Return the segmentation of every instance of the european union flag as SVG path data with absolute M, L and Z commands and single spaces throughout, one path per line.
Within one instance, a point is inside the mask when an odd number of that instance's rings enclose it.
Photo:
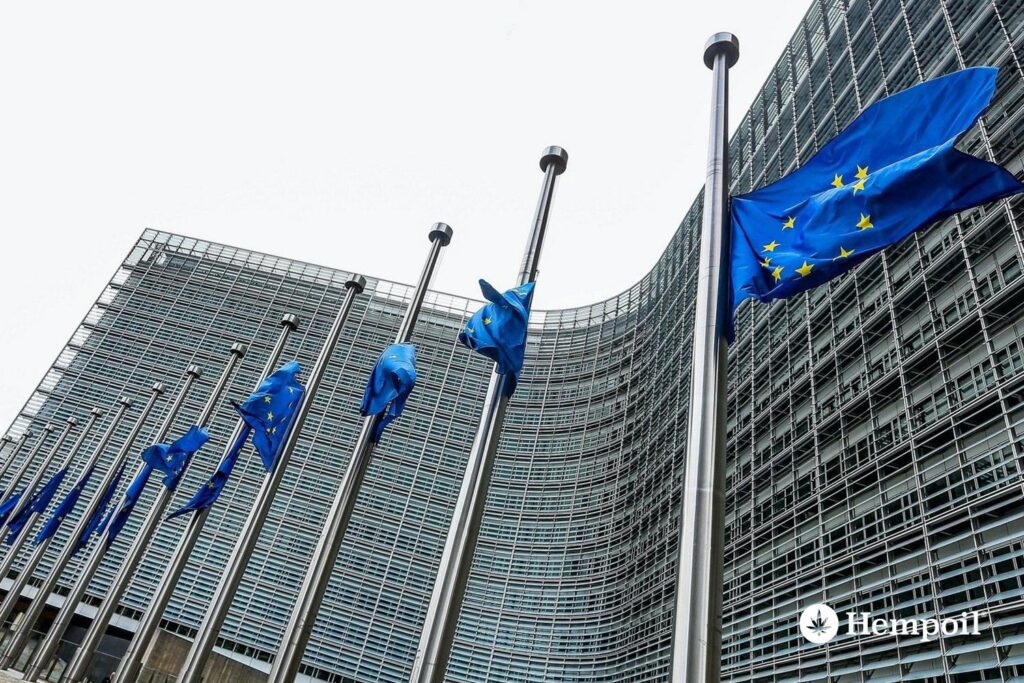
M 487 281 L 479 280 L 481 291 L 489 302 L 472 316 L 458 338 L 463 345 L 495 361 L 497 373 L 510 376 L 506 385 L 508 396 L 514 391 L 524 362 L 528 322 L 534 286 L 533 281 L 502 293 L 497 292 Z
M 55 533 L 65 518 L 73 511 L 79 500 L 82 491 L 89 481 L 96 467 L 92 466 L 80 478 L 73 488 L 69 490 L 61 502 L 55 509 L 43 527 L 37 534 L 34 540 L 34 545 L 38 545 Z
M 373 438 L 374 443 L 379 441 L 385 427 L 404 412 L 405 404 L 416 384 L 416 352 L 413 344 L 394 344 L 384 350 L 377 362 L 366 385 L 359 413 L 364 416 L 385 414 L 377 423 Z
M 33 514 L 41 514 L 46 510 L 67 474 L 67 468 L 63 468 L 52 476 L 42 488 L 31 496 L 7 524 L 10 531 L 5 541 L 7 545 L 12 545 L 24 527 L 30 520 Z
M 987 107 L 995 91 L 997 68 L 971 68 L 917 85 L 872 105 L 802 167 L 773 184 L 748 194 L 732 198 L 731 263 L 732 310 L 747 297 L 766 302 L 808 290 L 853 268 L 856 264 L 935 221 L 972 207 L 1024 191 L 1024 187 L 1006 169 L 956 150 L 955 143 L 974 124 Z
M 100 531 L 112 499 L 123 477 L 127 464 L 123 462 L 114 477 L 109 483 L 100 496 L 93 512 L 75 543 L 73 555 L 87 545 L 90 537 Z
M 167 520 L 193 511 L 202 510 L 211 507 L 218 499 L 232 472 L 241 451 L 249 438 L 252 428 L 247 424 L 242 430 L 229 451 L 226 457 L 222 460 L 214 474 L 199 488 L 187 503 L 167 516 Z
M 155 444 L 147 448 L 142 455 L 142 460 L 157 470 L 165 474 L 163 481 L 165 487 L 173 490 L 179 481 L 192 456 L 209 440 L 209 433 L 200 426 L 192 426 L 186 434 L 170 444 Z
M 14 493 L 0 505 L 0 525 L 3 525 L 17 506 L 24 491 L 23 489 Z
M 101 534 L 105 529 L 107 537 L 105 543 L 108 549 L 114 542 L 136 506 L 154 469 L 146 462 L 140 469 L 135 478 L 126 490 L 124 499 L 120 505 L 110 511 L 98 530 Z
M 252 441 L 260 456 L 266 471 L 272 470 L 279 449 L 286 435 L 292 418 L 300 406 L 304 388 L 295 377 L 302 369 L 297 362 L 291 361 L 263 380 L 257 389 L 241 405 L 233 403 L 242 418 L 253 430 Z

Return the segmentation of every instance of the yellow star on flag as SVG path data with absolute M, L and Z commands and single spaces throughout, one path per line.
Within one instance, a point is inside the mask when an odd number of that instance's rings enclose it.
M 868 175 L 869 167 L 861 167 L 857 164 L 857 170 L 856 177 L 859 179 L 865 179 Z
M 267 418 L 265 418 L 269 421 L 272 421 L 274 416 L 272 412 L 268 412 L 267 414 Z
M 860 214 L 860 221 L 856 225 L 859 229 L 864 230 L 875 227 L 871 221 L 871 216 L 869 215 Z
M 468 334 L 474 334 L 475 332 L 474 328 L 471 327 L 467 327 L 466 330 Z
M 787 221 L 782 224 L 782 229 L 793 229 L 795 226 L 795 217 L 789 216 Z
M 834 187 L 838 188 L 842 188 L 844 185 L 841 174 L 836 174 L 831 184 Z
M 777 282 L 781 280 L 781 275 L 783 271 L 783 266 L 777 266 L 772 273 L 774 280 Z
M 866 178 L 862 178 L 851 186 L 853 189 L 853 193 L 855 194 L 859 191 L 865 190 Z
M 833 258 L 833 262 L 842 258 L 847 258 L 854 254 L 855 249 L 847 250 L 840 245 L 840 253 L 838 257 Z
M 771 260 L 771 259 L 767 257 L 759 264 L 763 267 L 766 268 L 770 268 Z
M 264 401 L 266 403 L 271 403 L 272 401 L 271 397 L 268 395 L 269 396 L 265 396 Z
M 492 320 L 488 317 L 483 318 L 483 322 L 485 325 L 489 325 L 491 321 Z
M 763 246 L 763 250 L 769 252 L 773 252 L 780 244 L 773 240 L 772 242 Z
M 802 266 L 796 270 L 803 278 L 810 274 L 813 268 L 813 264 L 808 264 L 805 260 Z

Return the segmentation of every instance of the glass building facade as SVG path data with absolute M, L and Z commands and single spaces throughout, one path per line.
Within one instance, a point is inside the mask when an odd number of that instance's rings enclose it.
M 730 681 L 1024 681 L 1024 210 L 1018 198 L 964 213 L 928 229 L 814 292 L 768 306 L 743 304 L 730 354 L 723 678 Z M 588 307 L 533 313 L 525 374 L 510 407 L 448 673 L 449 681 L 665 681 L 669 672 L 690 372 L 690 344 L 702 203 L 699 195 L 653 269 L 626 293 Z M 176 386 L 189 362 L 207 371 L 174 426 L 180 434 L 199 411 L 233 341 L 251 347 L 228 391 L 233 399 L 248 393 L 273 343 L 282 313 L 297 313 L 303 321 L 284 352 L 309 368 L 342 301 L 348 273 L 148 229 L 141 237 L 20 413 L 9 433 L 110 405 L 124 392 L 142 399 L 153 380 Z M 415 334 L 421 379 L 405 415 L 388 430 L 369 469 L 306 656 L 304 673 L 328 681 L 403 681 L 407 678 L 490 372 L 488 364 L 456 343 L 457 331 L 480 302 L 431 292 Z M 815 0 L 730 142 L 733 193 L 761 187 L 798 167 L 870 103 L 923 80 L 975 64 L 1000 66 L 998 98 L 961 147 L 1021 174 L 1024 149 L 1024 3 L 1019 0 Z M 378 354 L 393 338 L 411 291 L 406 285 L 371 279 L 351 316 L 220 640 L 221 650 L 259 666 L 272 658 L 320 529 L 356 438 L 362 385 Z M 165 618 L 164 628 L 188 637 L 201 619 L 262 475 L 256 458 L 250 457 L 212 515 Z M 804 642 L 796 623 L 803 605 L 824 601 L 843 611 L 902 617 L 981 611 L 980 637 L 840 637 L 825 646 Z M 163 525 L 121 607 L 124 628 L 143 610 L 183 527 L 181 520 Z M 200 453 L 178 495 L 183 500 L 211 472 L 235 418 L 226 404 L 214 415 L 212 444 Z M 116 545 L 89 591 L 101 596 L 126 548 Z M 130 426 L 128 419 L 104 457 L 108 463 Z M 141 438 L 153 435 L 165 398 Z

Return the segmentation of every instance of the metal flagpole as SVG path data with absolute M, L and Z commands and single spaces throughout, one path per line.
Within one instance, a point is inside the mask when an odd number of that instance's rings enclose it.
M 139 681 L 145 655 L 151 640 L 156 633 L 161 619 L 200 536 L 211 508 L 205 508 L 191 514 L 188 526 L 180 541 L 158 586 L 152 601 L 142 617 L 125 653 L 122 657 L 113 679 L 119 681 Z M 285 314 L 281 321 L 282 329 L 253 390 L 257 390 L 262 380 L 274 371 L 279 362 L 290 333 L 298 328 L 299 318 L 293 314 Z M 231 454 L 233 446 L 247 424 L 240 418 L 227 442 L 221 462 Z M 48 658 L 39 658 L 38 669 L 44 666 Z
M 27 441 L 32 435 L 31 430 L 26 430 L 17 441 L 11 452 L 0 467 L 0 481 L 4 477 Z M 4 436 L 5 442 L 10 443 L 12 440 L 10 436 Z
M 379 416 L 369 416 L 365 418 L 350 460 L 327 517 L 325 529 L 321 534 L 285 631 L 285 635 L 269 677 L 270 682 L 289 683 L 295 679 L 335 562 L 362 482 L 376 444 L 373 439 Z M 427 260 L 395 340 L 396 344 L 409 343 L 442 248 L 450 243 L 453 231 L 446 223 L 434 223 L 429 234 L 431 245 Z
M 109 589 L 97 609 L 97 613 L 65 671 L 64 680 L 73 681 L 84 680 L 93 656 L 114 614 L 136 571 L 169 503 L 175 492 L 159 483 L 159 490 L 151 507 L 141 523 L 139 531 L 134 537 Z M 193 424 L 206 427 L 239 361 L 246 353 L 246 346 L 237 342 L 230 347 L 230 356 L 200 413 Z M 169 415 L 154 441 L 163 442 L 174 420 Z M 96 553 L 102 555 L 107 544 L 101 541 L 96 548 Z M 181 477 L 190 464 L 187 460 Z M 125 504 L 123 498 L 117 511 Z
M 49 539 L 35 548 L 26 563 L 19 572 L 0 607 L 0 624 L 5 623 L 12 614 L 24 588 L 28 583 L 42 556 L 41 545 L 44 551 Z M 129 398 L 121 396 L 118 400 L 118 409 L 101 438 L 90 459 L 91 463 L 106 446 L 132 402 Z M 29 538 L 29 533 L 32 528 L 34 518 L 25 524 L 20 537 L 0 569 L 0 576 L 5 576 L 25 541 Z M 88 424 L 61 468 L 70 466 L 89 429 Z M 4 652 L 10 651 L 11 644 L 18 640 L 17 633 L 25 629 L 23 620 L 15 629 L 15 637 L 8 640 L 4 647 Z M 10 658 L 6 655 L 0 658 L 0 670 L 5 669 L 10 665 Z M 45 602 L 45 597 L 42 601 L 34 599 L 33 603 Z M 90 465 L 87 464 L 82 470 L 83 474 Z M 15 652 L 20 652 L 20 645 Z
M 310 372 L 303 398 L 271 472 L 266 474 L 251 511 L 242 529 L 213 597 L 214 601 L 200 626 L 177 680 L 198 683 L 202 680 L 202 672 L 258 540 L 261 530 L 282 480 L 326 369 L 354 303 L 355 297 L 365 289 L 366 279 L 359 275 L 352 275 L 345 284 L 347 292 L 321 350 Z
M 724 523 L 725 434 L 727 355 L 724 319 L 729 314 L 727 299 L 728 265 L 728 71 L 739 58 L 739 40 L 731 33 L 717 33 L 707 41 L 703 61 L 713 72 L 710 134 L 693 339 L 687 449 L 681 507 L 681 526 L 672 655 L 671 683 L 716 683 L 720 680 Z
M 164 383 L 156 382 L 152 386 L 150 395 L 140 414 L 103 478 L 97 486 L 92 501 L 88 504 L 56 561 L 36 593 L 36 597 L 24 614 L 18 628 L 5 648 L 4 660 L 0 660 L 0 670 L 12 664 L 23 648 L 46 603 L 46 598 L 54 591 L 61 576 L 78 549 L 78 541 L 86 531 L 92 517 L 99 512 L 104 493 L 126 461 L 136 440 L 158 399 L 164 392 Z M 52 625 L 34 654 L 32 662 L 25 670 L 25 680 L 34 680 L 42 667 L 54 655 L 67 624 L 62 625 L 59 618 Z M 96 465 L 114 432 L 113 424 L 94 451 L 83 472 Z M 36 547 L 28 564 L 34 570 L 54 536 L 50 536 Z M 25 582 L 32 571 L 25 571 Z M 72 609 L 67 617 L 68 624 L 74 610 Z
M 18 512 L 31 503 L 31 497 L 41 483 L 48 469 L 54 460 L 72 428 L 78 424 L 77 418 L 68 418 L 66 426 L 44 460 L 39 466 L 25 489 L 18 506 L 8 519 L 12 520 Z M 30 513 L 25 523 L 10 542 L 8 552 L 0 566 L 0 581 L 7 577 L 12 569 L 17 556 L 34 523 L 37 513 Z M 102 409 L 93 407 L 85 426 L 56 470 L 57 472 L 67 467 L 77 452 L 82 446 L 89 432 L 103 413 Z M 12 591 L 8 591 L 0 619 L 0 626 L 5 622 L 18 598 Z
M 410 678 L 410 683 L 443 683 L 465 587 L 479 534 L 479 530 L 503 421 L 509 398 L 505 389 L 506 376 L 493 371 L 488 388 L 482 414 L 447 537 Z M 545 174 L 542 189 L 517 284 L 523 285 L 536 279 L 540 255 L 550 213 L 556 179 L 566 169 L 568 158 L 566 151 L 559 147 L 549 147 L 544 152 L 539 164 Z
M 93 548 L 77 580 L 71 589 L 51 628 L 51 633 L 56 632 L 55 638 L 59 641 L 66 631 L 72 620 L 76 609 L 104 558 L 107 551 L 106 543 L 100 538 Z M 153 440 L 159 443 L 168 432 L 195 383 L 201 375 L 201 369 L 195 365 L 189 365 L 186 370 L 184 380 Z M 127 442 L 124 447 L 126 457 L 130 453 L 131 444 Z
M 21 480 L 30 467 L 52 432 L 55 430 L 55 426 L 47 422 L 42 429 L 41 433 L 27 456 L 15 473 L 10 482 L 4 490 L 2 497 L 0 497 L 0 502 L 6 501 L 9 497 L 15 493 Z M 76 419 L 73 423 L 77 423 Z

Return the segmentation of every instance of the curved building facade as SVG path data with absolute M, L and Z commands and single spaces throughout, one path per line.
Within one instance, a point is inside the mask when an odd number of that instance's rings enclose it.
M 769 306 L 743 304 L 730 354 L 723 678 L 730 681 L 1024 681 L 1024 249 L 1024 204 L 1016 198 L 945 220 L 811 293 Z M 447 678 L 452 681 L 666 681 L 669 672 L 701 208 L 699 196 L 653 269 L 628 291 L 590 307 L 534 313 L 524 377 L 510 406 Z M 204 366 L 207 378 L 179 416 L 175 431 L 187 429 L 234 341 L 251 346 L 228 395 L 245 395 L 273 345 L 281 315 L 291 311 L 304 321 L 284 352 L 309 367 L 342 300 L 345 272 L 156 231 L 145 232 L 27 403 L 10 432 L 112 404 L 122 392 L 143 396 L 154 379 L 174 385 L 189 362 Z M 421 379 L 405 415 L 389 429 L 370 467 L 304 661 L 305 675 L 336 682 L 405 681 L 408 676 L 488 378 L 489 364 L 457 344 L 456 333 L 479 302 L 431 292 L 415 334 Z M 998 97 L 981 125 L 964 138 L 963 147 L 1021 174 L 1024 149 L 1024 3 L 1008 0 L 815 0 L 730 142 L 733 193 L 761 187 L 798 167 L 869 104 L 890 93 L 966 65 L 1000 66 Z M 410 288 L 372 278 L 355 306 L 218 645 L 222 654 L 267 669 L 357 434 L 361 388 L 379 352 L 394 337 Z M 261 477 L 256 458 L 250 460 L 213 512 L 165 619 L 164 629 L 188 638 L 199 623 Z M 826 646 L 804 642 L 796 623 L 802 606 L 816 602 L 890 618 L 980 612 L 981 635 L 936 638 L 840 636 Z M 122 606 L 117 626 L 129 632 L 149 598 L 184 524 L 164 523 Z M 211 445 L 199 455 L 179 493 L 183 500 L 211 471 L 235 419 L 227 405 L 214 416 Z M 125 550 L 115 545 L 89 591 L 101 596 Z M 112 659 L 120 646 L 113 636 L 104 646 Z

